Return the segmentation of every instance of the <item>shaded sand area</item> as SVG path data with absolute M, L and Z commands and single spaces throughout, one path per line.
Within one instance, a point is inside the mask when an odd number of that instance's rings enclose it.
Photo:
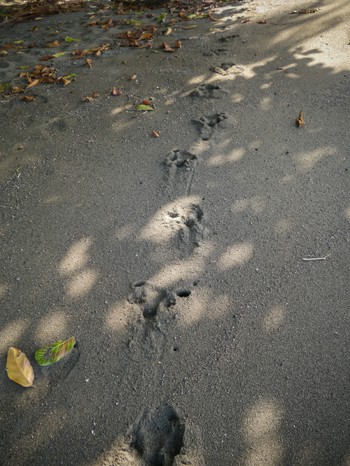
M 203 18 L 161 9 L 123 14 L 91 3 L 79 12 L 0 24 L 0 119 L 0 464 L 6 466 L 124 466 L 128 465 L 291 466 L 350 465 L 349 342 L 349 258 L 350 202 L 349 195 L 350 5 L 347 0 L 309 2 L 256 0 L 218 6 Z M 14 345 L 26 353 L 35 369 L 34 387 L 25 389 L 7 379 L 5 370 L 7 349 Z M 40 369 L 32 358 L 36 348 L 75 335 L 80 347 L 56 365 Z M 301 110 L 304 124 L 295 125 Z

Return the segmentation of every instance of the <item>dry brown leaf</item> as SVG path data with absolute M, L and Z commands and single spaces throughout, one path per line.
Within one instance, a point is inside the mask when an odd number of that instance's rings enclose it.
M 110 19 L 100 24 L 100 27 L 105 30 L 107 30 L 113 26 L 113 22 L 112 19 Z
M 131 80 L 136 80 L 137 79 L 137 75 L 135 74 L 131 76 L 130 79 Z
M 142 103 L 144 105 L 152 105 L 152 102 L 151 101 L 146 99 L 147 100 L 143 100 Z
M 29 102 L 33 102 L 36 98 L 35 96 L 29 95 L 24 95 L 21 99 L 22 101 Z
M 122 91 L 119 89 L 115 87 L 114 86 L 111 92 L 112 95 L 114 96 L 118 96 L 122 95 Z
M 163 41 L 162 45 L 163 49 L 167 52 L 175 52 L 175 51 L 170 45 L 170 44 L 164 41 Z
M 154 138 L 158 138 L 160 137 L 160 133 L 158 131 L 154 130 L 153 130 L 151 134 Z
M 85 62 L 85 66 L 90 67 L 88 68 L 92 68 L 92 59 L 86 58 Z
M 40 79 L 35 79 L 31 81 L 28 85 L 26 89 L 28 89 L 36 86 L 42 82 L 42 80 Z
M 16 94 L 18 93 L 22 93 L 24 90 L 19 86 L 13 86 L 12 89 L 12 93 Z
M 51 48 L 57 47 L 61 45 L 61 43 L 57 40 L 55 40 L 55 41 L 47 43 L 46 42 L 46 47 Z
M 100 93 L 96 91 L 94 91 L 91 95 L 92 98 L 95 99 L 99 97 L 100 95 Z
M 175 48 L 179 49 L 182 48 L 182 44 L 181 40 L 177 39 L 175 43 Z
M 24 353 L 18 348 L 10 347 L 8 351 L 7 358 L 6 368 L 8 377 L 13 381 L 18 384 L 25 387 L 30 387 L 33 385 L 34 377 L 34 372 L 32 367 L 28 359 Z
M 303 118 L 302 111 L 300 111 L 299 115 L 296 121 L 296 123 L 297 127 L 301 128 L 304 124 L 304 120 Z

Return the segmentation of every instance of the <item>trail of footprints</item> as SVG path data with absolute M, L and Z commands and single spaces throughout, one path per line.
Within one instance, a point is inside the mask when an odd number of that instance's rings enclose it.
M 199 440 L 180 418 L 172 406 L 167 403 L 152 409 L 146 409 L 130 428 L 122 443 L 117 450 L 117 457 L 113 456 L 113 463 L 123 466 L 129 464 L 152 466 L 168 466 L 184 464 L 195 466 L 204 465 L 204 459 L 199 447 Z M 168 321 L 159 318 L 176 305 L 177 299 L 186 298 L 192 293 L 190 288 L 169 289 L 157 286 L 144 280 L 133 283 L 127 300 L 130 304 L 139 307 L 141 317 L 130 343 L 135 343 L 135 339 L 141 340 L 133 346 L 143 349 L 153 347 L 153 357 L 160 357 L 160 346 L 166 344 L 166 334 L 164 328 Z M 204 213 L 201 206 L 196 203 L 182 205 L 174 202 L 172 208 L 161 218 L 164 225 L 173 230 L 170 239 L 172 245 L 171 250 L 176 250 L 181 259 L 188 259 L 206 238 L 207 230 L 203 223 Z M 196 155 L 186 150 L 176 149 L 169 153 L 163 163 L 164 171 L 165 190 L 171 200 L 190 195 L 198 160 Z M 200 139 L 208 142 L 216 131 L 228 128 L 229 116 L 225 113 L 214 113 L 191 121 L 197 127 Z M 217 85 L 203 84 L 194 89 L 190 94 L 191 98 L 217 99 L 225 91 Z M 228 73 L 233 64 L 223 64 L 221 68 Z M 185 438 L 190 438 L 185 446 Z

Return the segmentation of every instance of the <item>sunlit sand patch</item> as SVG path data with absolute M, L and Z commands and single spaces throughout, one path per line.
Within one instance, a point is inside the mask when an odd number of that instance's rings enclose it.
M 108 309 L 104 325 L 105 330 L 109 331 L 111 330 L 117 332 L 124 330 L 128 324 L 129 315 L 130 311 L 130 306 L 124 301 L 117 302 Z
M 345 209 L 345 216 L 350 222 L 350 205 L 349 207 Z
M 86 266 L 89 258 L 89 250 L 92 244 L 92 240 L 89 236 L 81 239 L 72 245 L 59 265 L 59 272 L 65 275 L 80 269 Z
M 11 346 L 15 346 L 20 338 L 22 336 L 28 325 L 27 321 L 23 319 L 19 319 L 12 322 L 6 325 L 1 329 L 0 334 L 0 352 L 7 350 Z
M 272 107 L 272 101 L 271 97 L 265 97 L 261 100 L 260 105 L 261 110 L 266 111 L 271 109 Z
M 85 269 L 80 272 L 76 275 L 72 277 L 69 281 L 66 286 L 67 293 L 69 297 L 75 298 L 79 298 L 89 293 L 95 284 L 98 278 L 99 274 L 96 270 L 92 269 Z
M 319 148 L 312 151 L 305 152 L 297 154 L 294 158 L 296 164 L 299 171 L 303 172 L 307 172 L 312 169 L 326 157 L 334 155 L 336 152 L 336 148 L 328 146 L 330 147 Z
M 134 233 L 135 226 L 128 224 L 116 229 L 116 238 L 120 241 L 122 241 L 132 237 L 133 231 Z
M 245 418 L 243 426 L 243 432 L 247 445 L 247 453 L 242 464 L 245 466 L 277 466 L 281 464 L 283 449 L 280 432 L 282 417 L 282 409 L 276 401 L 264 400 L 259 401 L 250 409 Z
M 10 285 L 4 284 L 0 284 L 0 300 L 5 297 L 6 293 L 8 292 L 10 287 L 8 286 Z
M 275 331 L 282 325 L 285 320 L 286 316 L 286 308 L 282 305 L 278 305 L 280 306 L 275 306 L 268 310 L 263 318 L 262 327 L 265 332 L 269 334 Z
M 239 199 L 234 202 L 230 208 L 231 212 L 236 213 L 243 212 L 249 209 L 253 211 L 253 213 L 257 214 L 263 212 L 266 208 L 266 203 L 265 199 L 264 199 L 259 196 L 253 196 L 252 198 L 240 199 Z
M 60 196 L 56 195 L 50 195 L 52 196 L 48 196 L 45 201 L 45 204 L 49 204 L 49 205 L 53 204 L 57 204 L 60 200 L 61 199 Z
M 248 262 L 252 258 L 254 249 L 252 242 L 244 242 L 240 243 L 234 245 L 227 249 L 227 251 L 221 255 L 218 261 L 218 268 L 221 270 L 227 270 L 235 267 L 240 266 Z
M 158 244 L 167 242 L 177 233 L 178 229 L 177 225 L 181 217 L 186 217 L 192 205 L 196 205 L 200 203 L 200 196 L 189 196 L 187 197 L 179 198 L 175 201 L 167 204 L 164 206 L 157 212 L 143 229 L 140 234 L 140 238 L 143 240 L 151 241 Z
M 208 163 L 209 166 L 221 166 L 230 163 L 238 161 L 244 156 L 246 151 L 242 148 L 232 150 L 229 154 L 226 155 L 222 154 L 216 154 L 209 158 Z
M 292 230 L 292 226 L 293 226 L 291 219 L 285 218 L 278 221 L 275 226 L 275 232 L 281 234 L 286 233 Z
M 122 106 L 114 108 L 111 112 L 111 116 L 114 116 L 119 114 L 127 110 L 129 110 L 133 107 L 132 106 L 131 104 L 127 104 Z M 117 128 L 119 127 L 117 126 L 121 124 L 119 121 L 116 127 Z M 123 127 L 128 126 L 126 125 L 128 124 L 124 123 Z
M 69 335 L 67 335 L 69 319 L 65 311 L 57 309 L 57 310 L 54 309 L 47 315 L 40 319 L 40 320 L 36 334 L 37 339 L 43 344 L 53 341 L 66 338 Z
M 213 291 L 207 288 L 196 288 L 195 292 L 191 294 L 190 300 L 188 304 L 189 309 L 179 317 L 181 323 L 187 326 L 197 322 L 202 319 L 217 319 L 227 313 L 231 305 L 229 298 L 226 294 L 217 295 L 213 293 Z
M 188 83 L 191 85 L 194 85 L 204 83 L 206 80 L 206 75 L 198 75 L 200 76 L 196 76 L 190 79 Z
M 150 278 L 149 282 L 156 286 L 162 287 L 166 288 L 182 280 L 192 280 L 199 276 L 203 271 L 206 259 L 212 253 L 213 247 L 212 243 L 207 242 L 193 252 L 190 259 L 181 261 L 174 262 L 165 267 L 157 274 Z

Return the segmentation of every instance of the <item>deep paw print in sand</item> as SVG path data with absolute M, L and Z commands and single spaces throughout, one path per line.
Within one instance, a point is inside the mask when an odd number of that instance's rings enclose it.
M 213 134 L 215 129 L 220 128 L 225 128 L 225 123 L 229 116 L 225 113 L 217 113 L 212 115 L 207 116 L 203 116 L 198 120 L 192 120 L 193 124 L 198 128 L 199 133 L 202 140 L 209 140 Z
M 159 310 L 160 304 L 164 305 L 165 308 L 169 308 L 170 306 L 175 305 L 176 301 L 174 294 L 165 289 L 157 287 L 151 284 L 144 281 L 140 281 L 132 284 L 132 291 L 128 298 L 129 303 L 134 304 L 138 304 L 142 311 L 143 317 L 148 318 L 155 317 Z
M 221 87 L 217 85 L 209 84 L 203 84 L 201 85 L 200 85 L 190 92 L 190 97 L 195 98 L 215 98 L 219 97 L 222 91 Z
M 126 435 L 117 444 L 115 450 L 109 453 L 102 458 L 101 464 L 108 466 L 179 466 L 183 465 L 192 466 L 205 466 L 205 461 L 203 451 L 204 449 L 200 431 L 191 421 L 181 418 L 175 409 L 168 402 L 164 402 L 158 406 L 150 408 L 145 408 L 135 423 L 131 425 Z
M 179 194 L 190 195 L 194 175 L 197 163 L 197 156 L 185 150 L 174 149 L 167 157 L 164 163 L 166 173 L 165 178 L 166 190 L 168 190 L 171 197 L 173 197 Z
M 186 208 L 178 209 L 175 208 L 167 213 L 169 227 L 176 231 L 172 238 L 173 246 L 185 257 L 191 254 L 195 248 L 199 247 L 202 240 L 206 237 L 207 231 L 203 224 L 203 211 L 199 205 L 196 204 L 192 204 Z

